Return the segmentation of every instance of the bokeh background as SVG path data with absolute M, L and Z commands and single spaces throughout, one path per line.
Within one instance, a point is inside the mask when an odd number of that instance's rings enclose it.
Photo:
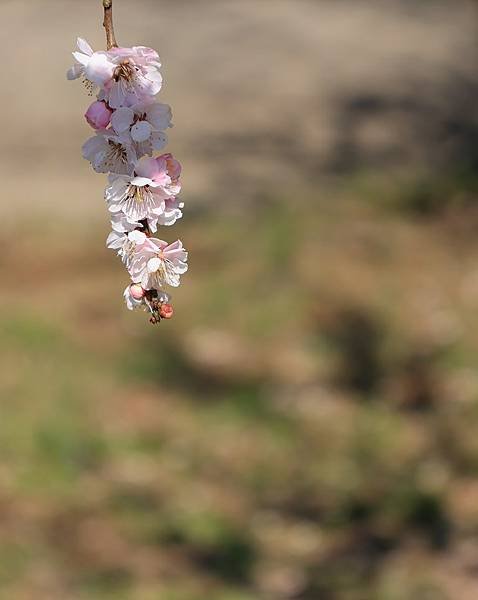
M 152 328 L 144 313 L 128 313 L 121 302 L 126 275 L 118 259 L 104 246 L 109 224 L 102 196 L 106 178 L 93 172 L 79 151 L 90 131 L 82 116 L 90 100 L 81 84 L 65 80 L 77 34 L 98 49 L 104 47 L 100 0 L 0 0 L 0 29 L 3 42 L 0 155 L 2 225 L 0 229 L 0 600 L 475 600 L 478 596 L 478 101 L 478 5 L 470 0 L 115 0 L 116 35 L 122 45 L 146 44 L 160 50 L 166 82 L 160 98 L 174 107 L 169 149 L 183 161 L 184 220 L 163 234 L 168 241 L 181 237 L 190 252 L 190 271 L 174 295 L 175 319 Z

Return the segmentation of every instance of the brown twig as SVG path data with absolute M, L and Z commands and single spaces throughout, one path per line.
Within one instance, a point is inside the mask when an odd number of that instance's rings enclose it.
M 107 47 L 107 51 L 114 47 L 118 47 L 115 36 L 113 23 L 113 19 L 112 8 L 113 0 L 103 0 L 104 14 L 104 18 L 103 25 L 105 29 L 106 33 Z

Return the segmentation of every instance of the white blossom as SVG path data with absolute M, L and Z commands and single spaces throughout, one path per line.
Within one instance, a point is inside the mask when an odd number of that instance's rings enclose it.
M 188 254 L 179 240 L 171 244 L 155 238 L 149 238 L 146 243 L 134 254 L 129 271 L 133 282 L 140 283 L 143 288 L 148 290 L 153 289 L 160 289 L 166 284 L 176 288 L 180 285 L 180 276 L 188 270 L 187 260 Z
M 133 165 L 136 160 L 136 154 L 128 139 L 117 135 L 113 130 L 98 130 L 95 135 L 89 138 L 84 144 L 82 148 L 82 156 L 89 161 L 96 172 L 103 173 L 126 174 L 132 173 Z
M 93 89 L 98 86 L 104 86 L 111 82 L 116 66 L 114 62 L 107 52 L 103 51 L 94 52 L 89 44 L 83 38 L 77 38 L 77 45 L 78 51 L 72 52 L 76 62 L 67 72 L 67 78 L 71 80 L 84 76 L 85 81 L 89 83 L 89 87 Z

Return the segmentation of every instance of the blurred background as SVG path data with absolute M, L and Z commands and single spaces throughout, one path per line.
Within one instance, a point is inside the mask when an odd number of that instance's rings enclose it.
M 81 144 L 92 134 L 82 115 L 91 101 L 81 83 L 65 81 L 78 34 L 98 49 L 105 47 L 100 0 L 0 0 L 0 28 L 4 46 L 0 151 L 1 195 L 0 388 L 0 600 L 475 600 L 478 596 L 478 142 L 478 4 L 468 0 L 114 0 L 117 39 L 123 45 L 145 44 L 161 52 L 165 83 L 160 99 L 174 107 L 169 149 L 183 162 L 184 219 L 162 235 L 170 242 L 180 236 L 190 252 L 190 270 L 173 296 L 176 318 L 152 328 L 144 313 L 128 313 L 121 298 L 127 280 L 121 263 L 104 245 L 110 226 L 102 197 L 106 177 L 95 174 L 81 157 Z

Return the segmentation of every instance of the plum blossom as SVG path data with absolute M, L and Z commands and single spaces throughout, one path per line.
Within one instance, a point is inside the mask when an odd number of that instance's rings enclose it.
M 82 38 L 77 38 L 77 46 L 78 50 L 72 53 L 76 63 L 67 71 L 67 79 L 73 80 L 83 76 L 90 90 L 107 85 L 112 80 L 116 65 L 107 51 L 100 51 L 94 52 L 90 45 Z
M 101 173 L 130 174 L 133 169 L 133 164 L 136 160 L 136 154 L 134 149 L 124 137 L 116 135 L 113 130 L 98 130 L 95 135 L 87 140 L 82 148 L 83 157 L 89 161 L 95 171 Z
M 167 141 L 165 130 L 171 127 L 172 112 L 170 106 L 160 103 L 140 103 L 130 107 L 124 107 L 117 109 L 114 113 L 112 120 L 112 127 L 118 135 L 128 134 L 131 138 L 131 142 L 141 147 L 137 149 L 140 156 L 146 154 L 152 155 L 153 151 L 159 151 L 166 145 Z
M 136 252 L 131 262 L 130 272 L 133 282 L 140 283 L 143 288 L 147 290 L 154 289 L 160 289 L 166 284 L 176 288 L 180 285 L 180 276 L 188 270 L 187 260 L 188 254 L 184 248 L 181 241 L 178 240 L 171 244 L 155 238 L 149 238 L 147 243 Z
M 113 177 L 105 192 L 105 196 L 110 212 L 115 213 L 122 212 L 130 222 L 137 222 L 149 218 L 153 221 L 161 216 L 167 208 L 168 214 L 166 218 L 170 220 L 178 218 L 178 211 L 182 212 L 179 206 L 169 204 L 166 208 L 166 200 L 174 199 L 180 190 L 179 176 L 181 169 L 179 163 L 170 154 L 152 158 L 144 156 L 138 160 L 134 167 L 134 172 L 132 176 L 121 176 Z
M 85 117 L 90 126 L 97 130 L 100 129 L 106 129 L 110 122 L 113 111 L 107 106 L 105 102 L 101 101 L 94 101 L 90 106 L 86 112 Z
M 135 253 L 139 252 L 147 243 L 148 239 L 145 233 L 136 229 L 126 233 L 120 233 L 113 230 L 109 235 L 106 241 L 106 244 L 108 248 L 116 250 L 126 268 L 130 269 Z
M 149 97 L 155 96 L 162 88 L 162 77 L 159 70 L 161 66 L 157 52 L 144 46 L 129 48 L 112 48 L 107 52 L 108 58 L 114 65 L 112 78 L 106 82 L 100 94 L 100 99 L 106 100 L 110 107 L 117 109 L 121 107 L 129 107 Z
M 157 220 L 159 216 L 165 209 L 165 198 L 161 188 L 152 186 L 145 183 L 138 177 L 133 177 L 121 175 L 111 177 L 110 184 L 105 191 L 105 198 L 108 205 L 108 209 L 113 215 L 122 213 L 130 223 L 137 223 L 143 220 L 147 219 L 157 224 Z
M 179 240 L 171 244 L 152 236 L 160 226 L 171 226 L 181 217 L 184 204 L 178 197 L 181 190 L 181 165 L 170 153 L 154 156 L 167 145 L 166 130 L 172 127 L 172 112 L 170 106 L 156 101 L 154 97 L 160 91 L 162 84 L 159 56 L 154 50 L 143 46 L 128 48 L 112 48 L 106 51 L 95 52 L 84 39 L 77 38 L 78 51 L 74 52 L 75 63 L 67 73 L 68 80 L 82 77 L 90 92 L 99 87 L 96 99 L 85 112 L 86 120 L 96 133 L 83 144 L 82 153 L 96 172 L 109 174 L 109 184 L 104 192 L 111 223 L 111 231 L 106 240 L 106 246 L 116 251 L 126 268 L 131 279 L 123 294 L 128 310 L 142 308 L 150 313 L 150 320 L 153 324 L 172 317 L 175 311 L 170 303 L 170 297 L 163 289 L 164 285 L 179 286 L 181 277 L 188 269 L 188 254 Z

